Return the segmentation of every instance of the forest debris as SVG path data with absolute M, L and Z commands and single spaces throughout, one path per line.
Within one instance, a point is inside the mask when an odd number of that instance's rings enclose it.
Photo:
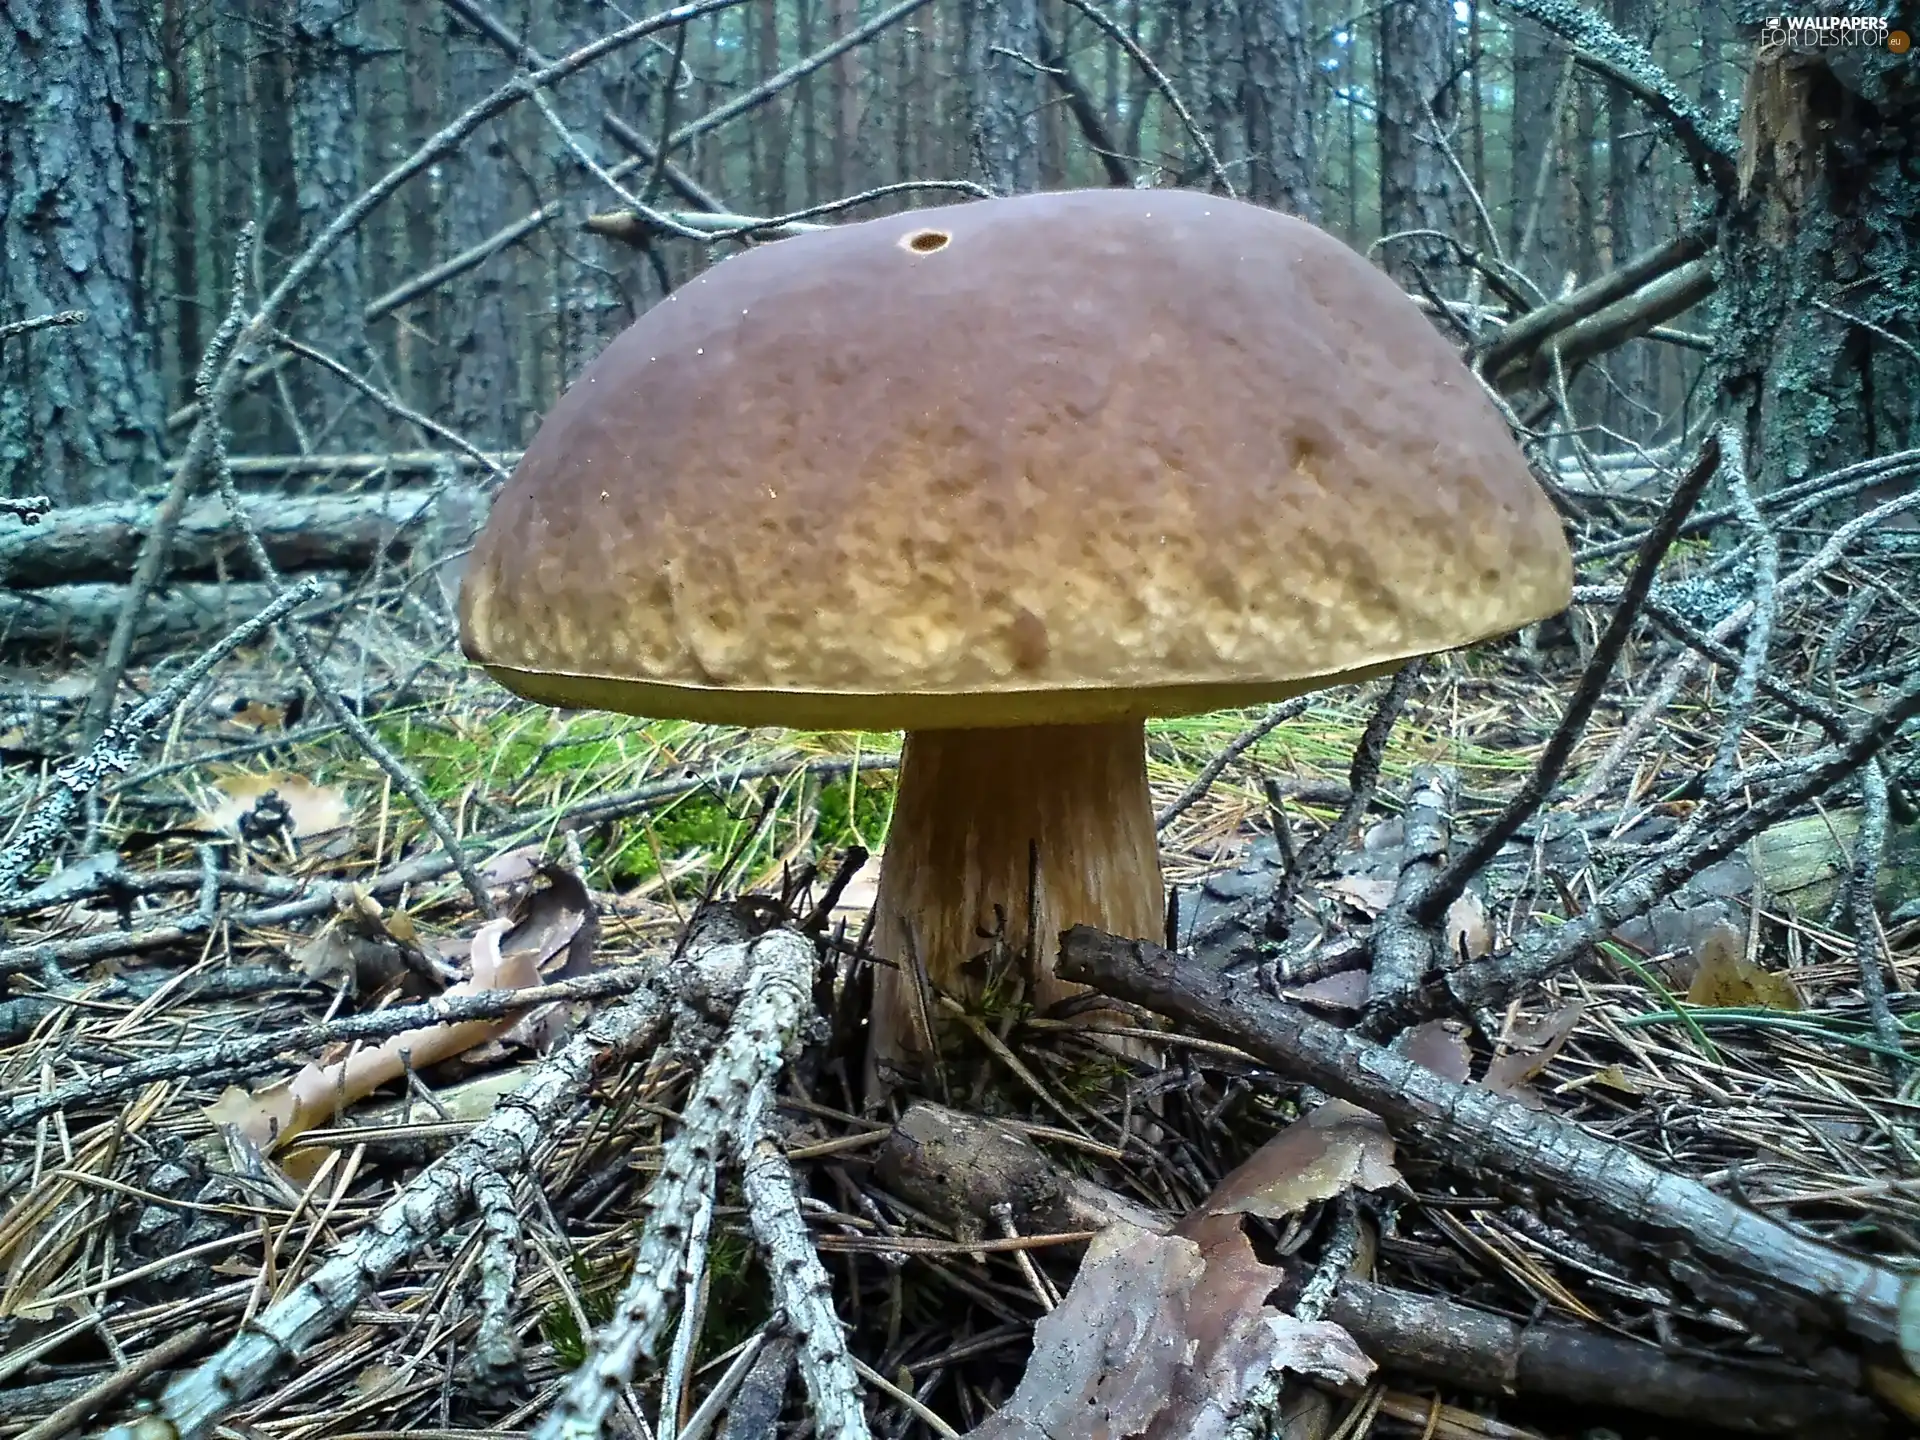
M 84 797 L 103 786 L 108 776 L 131 769 L 148 734 L 189 696 L 222 660 L 314 596 L 315 588 L 308 582 L 292 587 L 203 653 L 154 694 L 107 726 L 85 754 L 66 761 L 54 773 L 48 793 L 15 828 L 9 843 L 0 852 L 0 898 L 16 893 L 25 877 L 63 838 Z
M 724 1038 L 701 1073 L 682 1111 L 680 1129 L 664 1148 L 629 1279 L 615 1307 L 614 1317 L 595 1338 L 591 1355 L 574 1372 L 532 1434 L 538 1440 L 597 1434 L 640 1361 L 651 1359 L 680 1293 L 680 1278 L 695 1214 L 714 1199 L 720 1154 L 764 1111 L 748 1102 L 779 1073 L 804 1017 L 812 1015 L 813 943 L 791 930 L 775 930 L 724 949 L 746 972 L 746 989 Z
M 1891 1343 L 1903 1281 L 1887 1268 L 1815 1241 L 1686 1177 L 1666 1171 L 1556 1115 L 1529 1112 L 1485 1088 L 1457 1085 L 1382 1046 L 1328 1024 L 1283 1001 L 1149 942 L 1119 939 L 1079 925 L 1062 936 L 1061 977 L 1095 985 L 1116 998 L 1144 1005 L 1381 1116 L 1403 1143 L 1410 1140 L 1516 1188 L 1551 1187 L 1564 1201 L 1629 1232 L 1658 1228 L 1690 1237 L 1691 1268 L 1675 1278 L 1690 1279 L 1711 1264 L 1759 1283 L 1746 1304 L 1730 1285 L 1718 1300 L 1741 1304 L 1749 1321 L 1784 1320 L 1811 1336 L 1837 1324 L 1869 1343 Z
M 160 1423 L 171 1440 L 202 1440 L 229 1409 L 260 1391 L 288 1358 L 304 1352 L 344 1319 L 367 1294 L 420 1247 L 440 1238 L 468 1205 L 476 1177 L 485 1170 L 505 1175 L 525 1173 L 533 1149 L 549 1138 L 595 1074 L 632 1056 L 653 1039 L 664 1011 L 662 997 L 645 988 L 618 1005 L 598 1012 L 584 1030 L 526 1075 L 513 1105 L 501 1105 L 464 1141 L 405 1185 L 373 1220 L 286 1295 L 268 1306 L 208 1361 L 174 1379 L 160 1397 L 154 1416 L 110 1429 L 103 1440 L 142 1440 Z M 697 967 L 704 957 L 691 952 L 678 963 Z
M 1095 1440 L 1112 1435 L 1148 1440 L 1211 1440 L 1225 1436 L 1249 1393 L 1276 1369 L 1342 1383 L 1361 1383 L 1375 1368 L 1342 1327 L 1328 1321 L 1303 1323 L 1264 1303 L 1284 1273 L 1260 1262 L 1238 1224 L 1219 1230 L 1208 1247 L 1183 1234 L 1163 1235 L 1117 1223 L 1100 1233 L 1061 1305 L 1037 1323 L 1028 1369 L 1008 1403 L 970 1434 L 970 1440 Z
M 252 1093 L 231 1086 L 207 1112 L 214 1124 L 230 1126 L 266 1153 L 403 1075 L 407 1067 L 424 1068 L 500 1036 L 518 1032 L 531 1036 L 530 1017 L 514 1019 L 456 1022 L 419 1028 L 398 1034 L 373 1049 L 351 1048 L 344 1057 L 306 1066 L 295 1076 Z M 589 966 L 598 928 L 589 897 L 579 877 L 556 867 L 542 867 L 549 884 L 526 899 L 517 918 L 488 922 L 472 937 L 470 979 L 448 989 L 448 997 L 495 989 L 520 989 L 582 974 Z M 306 949 L 303 964 L 332 963 L 343 951 L 349 963 L 357 962 L 352 926 L 336 923 Z M 545 970 L 561 954 L 566 958 L 555 975 Z M 378 917 L 378 903 L 367 899 Z
M 1158 1225 L 1113 1218 L 1096 1237 L 1066 1298 L 1036 1329 L 1034 1353 L 1019 1387 L 1005 1406 L 970 1435 L 975 1440 L 1092 1440 L 1109 1435 L 1174 1438 L 1224 1436 L 1252 1393 L 1277 1369 L 1349 1384 L 1364 1380 L 1374 1366 L 1336 1323 L 1300 1320 L 1265 1303 L 1286 1274 L 1257 1260 L 1240 1217 L 1281 1218 L 1354 1188 L 1378 1189 L 1398 1182 L 1390 1139 L 1378 1119 L 1349 1104 L 1333 1100 L 1291 1124 L 1230 1174 L 1168 1236 Z M 952 1193 L 982 1204 L 998 1187 L 975 1178 L 1001 1170 L 958 1150 L 952 1153 Z M 1056 1192 L 1062 1187 L 1052 1163 L 1033 1151 L 1036 1165 L 1023 1168 L 1033 1189 Z
M 775 1299 L 799 1341 L 796 1360 L 810 1403 L 809 1414 L 817 1433 L 829 1440 L 865 1440 L 869 1435 L 859 1382 L 835 1306 L 831 1283 L 814 1246 L 801 1208 L 792 1167 L 769 1126 L 774 1109 L 773 1075 L 764 1073 L 753 1087 L 733 1129 L 751 1227 L 766 1256 Z
M 1717 924 L 1701 934 L 1695 948 L 1696 970 L 1686 998 L 1691 1005 L 1713 1008 L 1762 1007 L 1775 1010 L 1798 1011 L 1803 1006 L 1788 976 L 1765 970 L 1747 958 L 1745 937 L 1728 925 Z
M 163 1370 L 185 1358 L 202 1345 L 210 1332 L 206 1324 L 198 1323 L 159 1342 L 110 1371 L 80 1395 L 20 1433 L 15 1440 L 58 1440 Z

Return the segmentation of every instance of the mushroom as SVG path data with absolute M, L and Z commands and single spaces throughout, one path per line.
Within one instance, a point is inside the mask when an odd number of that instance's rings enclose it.
M 870 938 L 878 956 L 869 1058 L 889 1068 L 927 1047 L 905 967 L 916 962 L 937 988 L 978 996 L 988 943 L 1029 962 L 1028 998 L 1046 1008 L 1075 990 L 1051 973 L 1059 932 L 1080 922 L 1138 938 L 1162 932 L 1164 897 L 1145 764 L 1144 719 L 1253 704 L 1391 671 L 1407 659 L 1504 634 L 1566 607 L 1572 567 L 1561 526 L 1495 408 L 1449 346 L 1391 281 L 1342 243 L 1305 222 L 1239 202 L 1179 191 L 1092 190 L 995 199 L 843 225 L 754 248 L 718 264 L 646 313 L 587 368 L 547 416 L 475 542 L 460 603 L 464 650 L 508 689 L 549 704 L 732 724 L 907 731 Z

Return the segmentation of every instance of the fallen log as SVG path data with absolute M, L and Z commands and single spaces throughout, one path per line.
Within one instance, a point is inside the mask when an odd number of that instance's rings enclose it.
M 465 542 L 485 507 L 479 491 L 471 486 L 453 486 L 436 496 L 430 487 L 412 486 L 375 493 L 312 495 L 257 494 L 247 497 L 248 512 L 273 562 L 282 573 L 365 570 L 382 556 L 401 560 L 420 547 L 452 549 Z M 129 579 L 158 507 L 154 502 L 134 501 L 71 507 L 51 512 L 32 527 L 0 523 L 0 584 L 14 591 L 82 585 L 118 585 Z M 167 577 L 174 580 L 251 579 L 251 570 L 222 501 L 211 498 L 191 503 L 182 515 L 170 548 Z
M 44 648 L 68 651 L 94 649 L 107 641 L 128 591 L 116 584 L 73 584 L 34 589 L 0 589 L 0 650 L 13 651 Z M 163 649 L 224 632 L 265 607 L 274 596 L 265 585 L 192 583 L 165 587 L 149 596 L 142 608 L 134 638 L 136 654 Z M 315 607 L 338 602 L 346 587 L 336 579 L 324 579 Z

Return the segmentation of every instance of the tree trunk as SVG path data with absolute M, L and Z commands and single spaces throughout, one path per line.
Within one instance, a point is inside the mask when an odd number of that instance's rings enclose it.
M 752 200 L 769 214 L 783 213 L 788 207 L 786 176 L 793 116 L 791 100 L 782 95 L 766 102 L 749 122 L 759 127 L 761 132 L 760 148 L 764 168 Z M 770 75 L 782 69 L 778 6 L 769 4 L 760 6 L 756 18 L 759 34 L 758 57 L 760 76 Z
M 1179 68 L 1162 65 L 1172 77 L 1197 125 L 1204 130 L 1209 118 L 1207 99 L 1210 93 L 1207 36 L 1207 0 L 1173 0 L 1170 7 L 1174 36 L 1178 43 Z M 1184 158 L 1180 168 L 1179 184 L 1211 186 L 1213 182 L 1204 158 L 1184 126 L 1166 128 L 1178 136 Z
M 974 0 L 967 69 L 971 82 L 971 143 L 977 167 L 989 187 L 1005 195 L 1034 191 L 1039 182 L 1039 76 L 1033 65 L 1039 53 L 1037 0 Z
M 527 438 L 513 419 L 518 357 L 510 340 L 507 292 L 516 258 L 512 251 L 492 257 L 442 293 L 441 305 L 445 383 L 450 422 L 467 440 L 488 449 L 519 444 Z M 444 253 L 457 254 L 485 240 L 524 210 L 512 202 L 504 121 L 497 118 L 485 125 L 459 153 L 447 160 Z M 449 109 L 462 110 L 476 102 L 504 78 L 508 67 L 495 44 L 448 20 Z
M 1544 32 L 1529 22 L 1516 22 L 1513 37 L 1515 80 L 1511 138 L 1510 252 L 1517 267 L 1535 278 L 1549 297 L 1557 291 L 1563 259 L 1563 227 L 1559 187 L 1555 184 L 1553 157 L 1557 132 L 1563 58 Z
M 1471 147 L 1470 172 L 1474 192 L 1487 208 L 1491 208 L 1486 161 L 1486 127 L 1484 115 L 1485 86 L 1481 64 L 1483 53 L 1482 9 L 1477 0 L 1468 0 L 1468 32 L 1467 39 L 1469 63 L 1464 80 L 1470 102 L 1468 120 Z M 1479 235 L 1474 243 L 1482 243 L 1491 237 Z M 1495 245 L 1503 242 L 1494 238 Z
M 1243 97 L 1245 78 L 1246 49 L 1239 0 L 1203 0 L 1202 35 L 1205 46 L 1206 107 L 1199 117 L 1227 176 L 1239 190 L 1244 188 L 1246 180 L 1248 139 Z M 1219 181 L 1205 172 L 1197 182 L 1215 190 Z
M 358 29 L 359 0 L 295 0 L 288 13 L 290 48 L 290 132 L 300 246 L 309 245 L 362 191 L 360 94 L 356 75 L 368 48 Z M 363 237 L 358 229 L 341 239 L 312 274 L 295 327 L 305 340 L 357 372 L 366 374 L 370 355 L 364 322 Z M 310 435 L 325 434 L 335 445 L 353 448 L 370 443 L 380 426 L 367 401 L 342 382 L 309 366 L 296 371 L 294 392 L 304 412 L 300 417 Z
M 194 151 L 195 107 L 190 73 L 193 62 L 191 15 L 186 0 L 162 0 L 158 48 L 167 125 L 165 145 L 164 257 L 157 271 L 172 296 L 166 308 L 171 334 L 171 354 L 155 357 L 163 375 L 170 373 L 189 383 L 201 359 L 202 339 L 198 298 L 198 254 L 197 177 Z M 179 392 L 169 386 L 162 389 L 171 401 Z
M 855 148 L 860 111 L 859 94 L 861 71 L 858 49 L 843 51 L 830 65 L 834 97 L 834 122 L 830 147 L 830 190 L 837 199 L 858 189 L 855 179 Z M 832 38 L 836 40 L 858 27 L 857 0 L 829 0 L 829 15 Z
M 810 71 L 799 79 L 795 88 L 802 143 L 802 194 L 806 206 L 818 205 L 822 201 L 819 147 L 819 122 L 816 73 Z M 798 50 L 802 59 L 809 57 L 815 49 L 814 21 L 816 0 L 798 0 L 795 7 Z
M 1570 174 L 1573 217 L 1571 266 L 1581 283 L 1596 276 L 1601 268 L 1599 221 L 1608 209 L 1597 162 L 1598 112 L 1596 86 L 1588 77 L 1580 76 L 1574 98 Z
M 1346 239 L 1350 244 L 1359 245 L 1361 238 L 1359 200 L 1361 189 L 1359 166 L 1359 133 L 1358 114 L 1363 85 L 1359 46 L 1359 26 L 1348 26 L 1341 65 L 1341 94 L 1344 131 Z
M 1315 170 L 1312 75 L 1305 14 L 1301 0 L 1244 0 L 1246 89 L 1245 102 L 1249 163 L 1247 189 L 1249 199 L 1311 220 L 1319 219 L 1319 206 L 1313 190 Z
M 89 318 L 80 329 L 50 329 L 0 342 L 0 494 L 49 496 L 57 505 L 124 496 L 156 481 L 163 407 L 146 276 L 152 60 L 143 9 L 117 0 L 9 0 L 0 37 L 0 324 L 68 310 L 84 310 Z
M 1619 86 L 1608 86 L 1608 173 L 1607 210 L 1610 263 L 1616 265 L 1651 248 L 1654 242 L 1655 137 L 1640 105 Z M 1617 433 L 1638 437 L 1649 436 L 1657 418 L 1644 408 L 1656 404 L 1654 344 L 1648 340 L 1630 341 L 1606 363 L 1618 391 L 1609 395 L 1607 412 L 1609 427 Z M 1651 46 L 1658 19 L 1651 0 L 1613 0 L 1613 22 L 1621 34 Z
M 1910 342 L 1914 297 L 1920 294 L 1920 187 L 1920 93 L 1911 82 L 1912 57 L 1880 49 L 1836 48 L 1776 53 L 1757 60 L 1747 82 L 1742 111 L 1739 195 L 1721 226 L 1721 271 L 1713 322 L 1723 406 L 1746 425 L 1749 472 L 1769 489 L 1875 453 L 1914 444 L 1920 373 Z
M 1452 232 L 1454 176 L 1441 148 L 1441 139 L 1452 129 L 1458 90 L 1453 76 L 1454 16 L 1452 0 L 1401 0 L 1382 11 L 1379 33 L 1379 117 L 1381 230 L 1386 237 L 1409 231 Z M 1451 247 L 1430 236 L 1395 241 L 1382 247 L 1381 262 L 1404 283 L 1411 283 L 1417 267 L 1440 288 L 1453 265 Z
M 610 253 L 608 240 L 584 235 L 559 244 L 556 257 L 560 328 L 558 386 L 568 385 L 632 318 L 615 277 L 625 260 Z M 592 137 L 601 132 L 594 120 L 603 110 L 619 108 L 618 66 L 608 62 L 581 75 L 555 97 L 556 108 L 590 155 L 599 159 Z M 558 42 L 551 53 L 564 53 L 598 38 L 608 26 L 609 14 L 599 0 L 570 0 L 552 10 L 559 25 Z M 607 193 L 601 181 L 587 173 L 557 134 L 543 126 L 553 159 L 555 191 L 603 198 Z M 683 95 L 676 100 L 676 83 L 683 82 L 692 63 L 692 42 L 698 31 L 690 31 L 682 69 L 675 75 L 670 53 L 661 103 L 674 104 L 675 125 L 693 117 Z

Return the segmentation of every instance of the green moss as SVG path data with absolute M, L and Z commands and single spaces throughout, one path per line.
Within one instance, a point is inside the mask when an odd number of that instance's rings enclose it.
M 862 773 L 858 777 L 832 780 L 823 787 L 816 803 L 816 847 L 829 854 L 856 843 L 872 851 L 882 845 L 888 830 L 896 791 L 892 772 Z
M 375 733 L 415 771 L 435 799 L 451 799 L 476 786 L 484 791 L 515 791 L 544 778 L 600 772 L 629 764 L 648 742 L 645 726 L 627 717 L 589 713 L 568 714 L 531 707 L 506 712 L 496 723 L 481 727 L 456 716 L 420 711 L 384 715 L 375 725 Z
M 756 1250 L 743 1234 L 723 1229 L 714 1235 L 708 1258 L 710 1285 L 701 1339 L 703 1354 L 720 1355 L 744 1341 L 765 1319 L 769 1307 L 767 1278 Z
M 596 1267 L 577 1251 L 569 1256 L 568 1267 L 581 1310 L 592 1328 L 597 1329 L 611 1320 L 619 1292 L 631 1270 L 630 1260 L 623 1259 L 615 1264 Z M 589 1337 L 582 1333 L 580 1317 L 564 1298 L 543 1309 L 539 1324 L 541 1335 L 552 1348 L 557 1363 L 564 1369 L 575 1369 L 586 1360 L 589 1350 Z

